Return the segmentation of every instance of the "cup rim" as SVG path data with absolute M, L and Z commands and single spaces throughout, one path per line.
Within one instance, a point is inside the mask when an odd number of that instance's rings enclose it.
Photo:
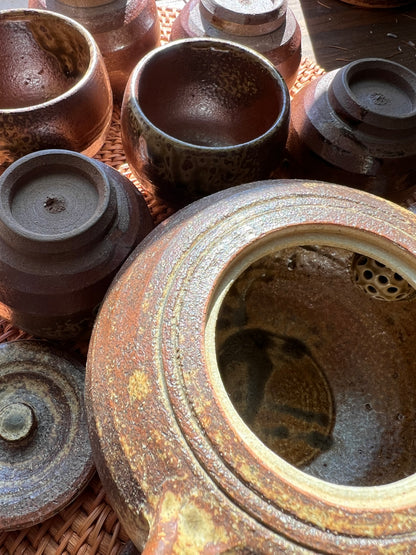
M 263 55 L 251 48 L 230 40 L 207 37 L 193 37 L 189 38 L 179 39 L 162 45 L 154 49 L 144 56 L 136 65 L 131 74 L 124 94 L 122 110 L 125 106 L 129 96 L 131 100 L 131 105 L 149 127 L 163 137 L 173 143 L 191 150 L 206 152 L 213 151 L 229 152 L 258 143 L 274 133 L 277 128 L 290 118 L 290 96 L 288 88 L 282 76 L 272 63 Z M 273 79 L 278 82 L 280 88 L 282 93 L 282 105 L 277 117 L 265 132 L 250 140 L 233 145 L 210 146 L 194 144 L 180 139 L 164 131 L 152 122 L 143 111 L 139 104 L 137 97 L 138 87 L 138 81 L 140 74 L 151 59 L 168 49 L 176 48 L 191 43 L 203 45 L 204 44 L 210 44 L 228 48 L 235 51 L 244 51 L 263 65 Z
M 90 57 L 88 65 L 84 74 L 76 83 L 67 90 L 57 96 L 46 101 L 22 107 L 14 108 L 0 108 L 0 114 L 17 114 L 51 106 L 72 95 L 84 86 L 84 82 L 90 78 L 94 68 L 97 64 L 100 54 L 96 43 L 91 33 L 83 26 L 75 20 L 62 14 L 48 10 L 27 8 L 10 9 L 0 10 L 0 24 L 6 20 L 18 20 L 20 15 L 23 19 L 33 16 L 49 18 L 52 21 L 57 19 L 62 21 L 69 27 L 76 29 L 80 35 L 84 38 L 88 46 Z

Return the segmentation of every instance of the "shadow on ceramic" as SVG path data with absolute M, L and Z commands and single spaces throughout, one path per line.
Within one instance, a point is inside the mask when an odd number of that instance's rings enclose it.
M 332 71 L 314 80 L 295 95 L 292 102 L 291 119 L 287 148 L 292 162 L 291 168 L 293 177 L 321 179 L 354 187 L 394 200 L 400 199 L 416 183 L 416 74 L 405 67 L 389 60 L 375 59 L 363 59 L 351 63 L 340 69 Z
M 252 50 L 232 42 L 206 38 L 177 40 L 152 51 L 134 69 L 126 89 L 121 112 L 122 140 L 128 163 L 136 174 L 153 192 L 171 204 L 179 206 L 219 190 L 248 181 L 267 177 L 278 164 L 286 141 L 289 117 L 289 94 L 283 79 L 270 62 Z
M 131 72 L 139 60 L 148 52 L 160 44 L 160 28 L 159 17 L 155 0 L 29 0 L 29 7 L 40 8 L 60 13 L 76 20 L 91 32 L 103 56 L 109 76 L 115 100 L 121 103 L 127 81 Z
M 227 0 L 190 0 L 185 5 L 172 25 L 171 40 L 192 37 L 209 37 L 234 41 L 258 51 L 269 59 L 282 75 L 289 89 L 295 84 L 301 59 L 301 30 L 292 10 L 287 7 L 287 1 L 275 0 L 268 3 L 262 3 L 257 0 L 249 0 L 243 3 Z
M 416 544 L 416 494 L 415 401 L 416 265 L 416 215 L 382 198 L 351 188 L 321 182 L 289 180 L 269 180 L 224 190 L 183 208 L 148 236 L 113 283 L 95 325 L 87 363 L 86 400 L 92 444 L 98 471 L 128 534 L 142 553 L 180 553 L 185 544 L 191 553 L 341 553 L 414 552 Z
M 89 332 L 98 308 L 115 274 L 133 249 L 153 227 L 151 216 L 143 197 L 131 182 L 111 167 L 78 153 L 62 150 L 45 150 L 22 157 L 8 168 L 0 178 L 0 314 L 18 327 L 36 336 L 51 339 L 71 339 Z
M 79 24 L 69 18 L 48 11 L 20 9 L 0 11 L 0 42 L 2 50 L 0 58 L 0 165 L 3 169 L 23 155 L 47 148 L 61 148 L 73 150 L 92 156 L 99 150 L 103 143 L 111 122 L 112 106 L 112 94 L 107 72 L 102 57 L 92 36 Z

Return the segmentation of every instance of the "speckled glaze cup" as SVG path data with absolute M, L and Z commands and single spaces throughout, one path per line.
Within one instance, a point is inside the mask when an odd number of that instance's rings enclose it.
M 207 38 L 189 38 L 172 42 L 152 51 L 138 63 L 131 75 L 124 96 L 121 115 L 122 139 L 128 163 L 136 175 L 153 194 L 178 207 L 196 199 L 226 188 L 256 179 L 267 178 L 278 165 L 287 138 L 290 103 L 288 89 L 281 75 L 268 60 L 253 50 L 229 41 Z
M 292 10 L 287 5 L 287 0 L 270 0 L 266 2 L 257 0 L 246 0 L 242 2 L 238 0 L 189 0 L 185 5 L 172 25 L 170 40 L 175 40 L 188 37 L 201 37 L 206 36 L 234 41 L 254 49 L 264 55 L 274 64 L 285 80 L 290 89 L 296 81 L 299 66 L 301 61 L 301 30 Z
M 76 20 L 91 32 L 99 47 L 104 59 L 109 76 L 115 100 L 121 102 L 129 75 L 140 58 L 160 43 L 160 26 L 157 8 L 155 0 L 29 0 L 29 6 L 58 12 Z
M 22 156 L 45 148 L 64 148 L 92 156 L 99 150 L 103 143 L 111 122 L 113 100 L 108 74 L 98 47 L 91 35 L 83 26 L 69 18 L 49 11 L 18 9 L 0 11 L 0 170 Z

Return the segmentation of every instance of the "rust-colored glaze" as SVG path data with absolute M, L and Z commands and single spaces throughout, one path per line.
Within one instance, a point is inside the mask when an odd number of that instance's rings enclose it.
M 272 170 L 278 166 L 286 142 L 290 105 L 288 89 L 283 79 L 271 63 L 254 51 L 236 43 L 210 38 L 192 38 L 172 42 L 155 49 L 141 60 L 132 73 L 124 96 L 121 114 L 121 130 L 123 145 L 129 165 L 139 178 L 154 195 L 177 207 L 222 189 L 257 179 L 268 178 Z M 168 82 L 169 86 L 161 86 L 161 82 Z
M 267 2 L 262 2 L 258 0 L 250 0 L 243 2 L 236 0 L 191 0 L 185 4 L 172 26 L 170 41 L 190 37 L 210 37 L 234 41 L 254 49 L 265 56 L 274 64 L 285 80 L 289 88 L 295 83 L 301 59 L 301 33 L 299 25 L 291 9 L 287 7 L 287 0 L 274 0 Z
M 0 352 L 0 530 L 15 530 L 43 522 L 61 510 L 79 494 L 88 482 L 95 470 L 89 440 L 83 400 L 85 369 L 80 363 L 45 343 L 27 340 L 1 344 Z
M 316 79 L 302 89 L 293 99 L 291 106 L 291 120 L 287 147 L 292 163 L 291 177 L 321 179 L 358 188 L 394 200 L 404 199 L 409 188 L 414 186 L 416 174 L 416 75 L 404 66 L 388 60 L 368 58 L 352 62 L 341 69 L 332 71 Z
M 160 43 L 160 24 L 155 0 L 29 0 L 29 7 L 48 10 L 63 14 L 79 22 L 91 32 L 103 56 L 109 76 L 115 100 L 121 103 L 128 78 L 134 67 L 141 58 Z
M 24 155 L 45 148 L 64 148 L 77 151 L 92 156 L 99 150 L 103 143 L 111 122 L 112 108 L 112 94 L 107 72 L 100 52 L 90 33 L 83 27 L 70 18 L 41 10 L 20 10 L 3 10 L 0 15 L 0 170 Z
M 51 339 L 71 339 L 89 332 L 99 305 L 113 277 L 135 246 L 153 227 L 152 219 L 144 198 L 129 180 L 109 166 L 78 153 L 58 149 L 29 154 L 11 165 L 0 178 L 0 314 L 16 326 L 36 336 Z
M 93 450 L 100 476 L 131 539 L 145 553 L 360 553 L 412 553 L 416 545 L 416 486 L 414 438 L 415 301 L 411 300 L 390 301 L 374 299 L 355 283 L 353 257 L 358 252 L 398 272 L 413 288 L 416 283 L 416 217 L 411 212 L 381 198 L 344 186 L 294 180 L 257 182 L 222 191 L 182 209 L 146 237 L 112 285 L 96 321 L 87 362 L 86 401 Z

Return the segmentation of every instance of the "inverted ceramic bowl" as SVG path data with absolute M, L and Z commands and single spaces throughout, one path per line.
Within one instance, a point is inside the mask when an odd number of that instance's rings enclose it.
M 394 200 L 408 196 L 406 192 L 416 184 L 416 74 L 407 68 L 390 60 L 368 58 L 354 61 L 341 68 L 330 72 L 311 82 L 295 95 L 292 102 L 291 119 L 287 149 L 293 162 L 294 177 L 321 179 L 361 189 Z
M 52 149 L 26 155 L 9 166 L 0 178 L 0 315 L 17 327 L 41 338 L 56 340 L 65 340 L 88 335 L 98 307 L 116 273 L 130 253 L 153 227 L 151 215 L 142 195 L 127 178 L 106 164 L 72 151 Z
M 207 38 L 190 38 L 172 42 L 152 51 L 136 66 L 130 77 L 124 96 L 121 116 L 123 145 L 128 162 L 138 178 L 145 181 L 145 186 L 171 203 L 180 205 L 225 188 L 255 179 L 264 178 L 279 164 L 281 153 L 286 143 L 289 117 L 289 93 L 283 78 L 268 60 L 253 50 L 229 41 Z
M 90 156 L 94 155 L 102 145 L 111 122 L 112 106 L 112 94 L 107 72 L 102 57 L 92 36 L 79 24 L 69 18 L 48 11 L 19 9 L 0 11 L 0 164 L 3 168 L 25 154 L 47 148 L 62 148 L 77 151 Z

